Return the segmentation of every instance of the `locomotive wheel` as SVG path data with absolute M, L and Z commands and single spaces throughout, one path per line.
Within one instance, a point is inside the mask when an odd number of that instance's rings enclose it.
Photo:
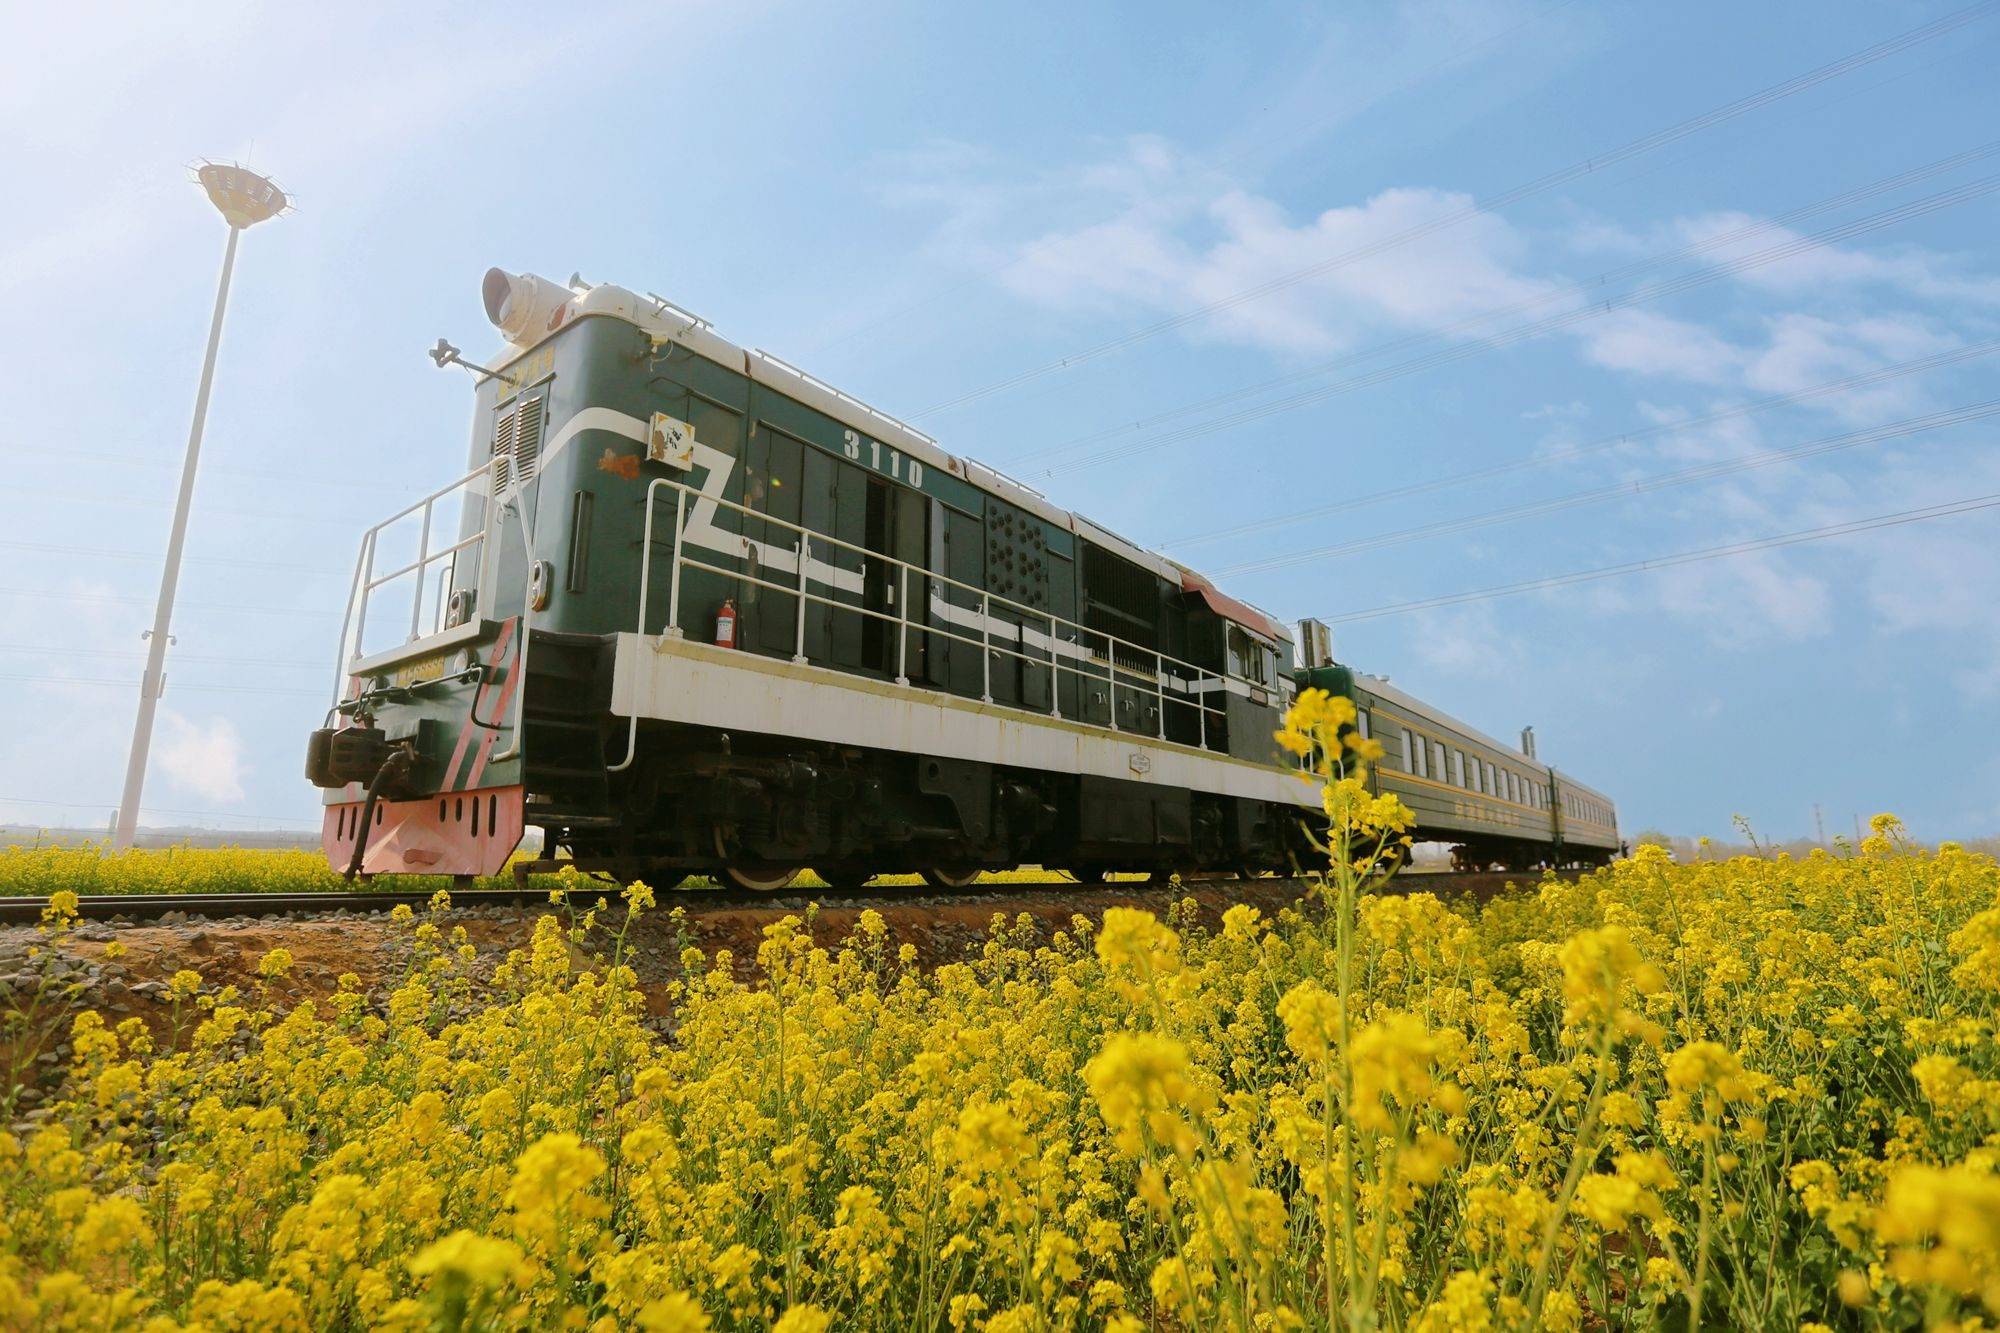
M 978 869 L 960 869 L 926 868 L 918 872 L 923 881 L 933 888 L 954 890 L 967 888 L 976 881 L 980 873 Z
M 724 867 L 718 878 L 729 886 L 748 891 L 764 893 L 776 893 L 790 886 L 799 874 L 798 867 L 783 867 L 764 865 L 746 865 L 732 864 Z
M 863 868 L 837 865 L 825 867 L 814 866 L 815 873 L 832 889 L 843 891 L 855 891 L 861 889 L 873 877 L 873 873 Z
M 798 875 L 800 867 L 794 866 L 788 867 L 767 863 L 743 862 L 725 859 L 724 867 L 716 877 L 718 884 L 752 892 L 775 893 L 789 887 Z M 723 829 L 718 826 L 712 832 L 716 852 L 719 857 L 728 858 L 727 843 Z

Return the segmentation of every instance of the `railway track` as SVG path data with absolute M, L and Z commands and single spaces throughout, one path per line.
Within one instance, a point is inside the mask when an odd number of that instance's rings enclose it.
M 175 915 L 191 919 L 284 917 L 294 913 L 386 913 L 400 906 L 424 909 L 437 891 L 368 890 L 298 893 L 224 893 L 79 896 L 77 917 L 90 921 L 140 923 Z M 923 884 L 797 889 L 766 893 L 724 888 L 674 890 L 657 895 L 661 906 L 683 906 L 692 911 L 739 907 L 799 909 L 809 902 L 867 905 L 1074 894 L 1164 895 L 1174 887 L 1135 880 L 1088 885 L 1065 879 L 1033 882 L 997 881 L 978 883 L 959 889 L 939 890 Z M 1395 891 L 1491 896 L 1510 884 L 1534 883 L 1539 876 L 1532 872 L 1406 872 L 1390 881 Z M 549 903 L 547 888 L 458 889 L 450 894 L 454 908 L 527 907 Z M 49 903 L 47 897 L 0 897 L 0 926 L 36 924 Z M 1246 881 L 1221 878 L 1197 880 L 1181 887 L 1213 891 Z M 601 886 L 603 895 L 615 899 L 618 889 L 608 884 Z M 585 903 L 596 900 L 597 891 L 576 895 Z

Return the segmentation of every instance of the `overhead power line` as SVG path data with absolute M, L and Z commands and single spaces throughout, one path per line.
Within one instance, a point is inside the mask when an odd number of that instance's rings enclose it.
M 1734 556 L 2000 507 L 2000 494 L 1990 494 L 1957 501 L 1647 559 L 1484 588 L 1477 590 L 1396 603 L 1323 617 L 1333 625 L 1470 603 Z
M 203 692 L 324 698 L 324 691 L 277 688 L 252 685 L 190 683 L 171 680 L 170 688 L 174 690 L 191 690 Z M 35 684 L 105 686 L 129 690 L 139 683 L 136 679 L 87 678 L 48 674 L 0 673 L 0 680 Z
M 10 541 L 0 541 L 0 549 L 79 556 L 158 562 L 162 558 L 158 552 L 142 552 L 105 548 Z M 186 562 L 216 566 L 255 568 L 283 572 L 303 573 L 317 577 L 352 579 L 351 571 L 340 571 L 328 568 L 244 558 L 186 556 Z
M 171 510 L 171 505 L 137 497 L 97 493 L 64 492 L 23 485 L 11 480 L 6 491 L 12 496 L 26 496 L 49 501 L 130 508 L 154 512 Z M 199 507 L 204 516 L 319 524 L 349 528 L 355 525 L 351 521 L 321 513 L 212 507 L 204 504 Z
M 1070 452 L 1084 446 L 1171 422 L 1184 421 L 1190 414 L 1209 410 L 1396 352 L 1443 340 L 1451 335 L 1470 335 L 1478 326 L 1564 300 L 1592 298 L 1607 288 L 1652 271 L 1701 256 L 1904 187 L 2000 155 L 2000 139 L 1979 146 L 1702 239 L 1545 292 L 1511 305 L 1491 308 L 1435 329 L 1428 329 L 1380 342 L 1280 375 L 1012 457 L 1006 460 L 1009 467 Z
M 2000 415 L 2000 398 L 1962 408 L 1930 414 L 1781 449 L 1762 451 L 1542 500 L 1528 502 L 1312 549 L 1259 558 L 1214 571 L 1219 576 L 1237 575 L 1305 564 L 1557 512 L 1600 501 L 1636 497 L 1672 486 L 1704 481 L 1769 466 L 1800 461 L 1888 440 L 1905 438 Z
M 60 592 L 43 588 L 0 587 L 0 594 L 44 600 L 98 604 L 147 605 L 153 600 L 147 597 L 110 594 Z M 300 617 L 323 620 L 332 618 L 337 612 L 294 607 L 260 606 L 182 602 L 183 609 Z
M 172 815 L 189 817 L 240 819 L 272 823 L 282 823 L 298 816 L 269 816 L 232 812 L 167 808 L 151 806 L 140 806 L 141 813 Z M 0 795 L 0 805 L 23 805 L 47 808 L 93 810 L 111 810 L 116 804 L 111 802 L 65 801 Z M 297 833 L 310 836 L 320 830 L 300 828 L 280 828 L 270 831 L 276 833 Z
M 197 663 L 286 670 L 326 671 L 328 665 L 323 661 L 313 663 L 176 652 L 170 656 L 175 664 Z M 40 645 L 9 645 L 0 645 L 0 654 L 20 654 L 112 660 L 145 660 L 145 653 Z
M 1134 456 L 1229 429 L 1408 375 L 1528 341 L 1624 310 L 1788 259 L 1854 237 L 1920 218 L 2000 191 L 1999 173 L 1819 232 L 1582 307 L 1496 332 L 1475 342 L 1453 346 L 1236 412 L 1089 454 L 1045 470 L 1043 475 L 1074 471 Z
M 1385 252 L 1581 178 L 1731 120 L 1958 29 L 1993 12 L 1997 0 L 1983 1 L 1744 97 L 1472 203 L 1466 207 L 1224 297 L 948 399 L 915 414 L 919 420 L 986 398 L 1047 374 L 1068 369 L 1120 349 L 1258 299 L 1333 270 Z
M 1570 461 L 1657 436 L 1679 433 L 1818 398 L 1874 386 L 2000 352 L 2000 338 L 1839 379 L 1699 415 L 1621 431 L 1569 447 L 1340 499 L 1331 503 L 1164 542 L 1165 548 L 1174 550 L 1341 515 L 1382 502 L 1429 493 L 1472 482 Z
M 58 447 L 34 446 L 11 442 L 5 447 L 8 454 L 51 458 L 63 461 L 88 460 L 121 466 L 177 470 L 180 466 L 179 460 Z M 295 473 L 224 466 L 204 468 L 204 475 L 227 476 L 249 480 L 276 481 L 295 487 L 300 479 Z M 331 486 L 386 494 L 395 488 L 388 482 L 358 480 L 340 475 L 315 477 L 312 484 L 315 489 Z

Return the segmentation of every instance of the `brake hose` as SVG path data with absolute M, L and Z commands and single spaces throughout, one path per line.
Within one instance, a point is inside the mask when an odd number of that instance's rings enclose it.
M 411 751 L 405 748 L 397 748 L 381 765 L 367 787 L 353 854 L 343 878 L 345 882 L 352 882 L 362 869 L 373 819 L 381 791 L 391 781 L 405 775 L 412 761 Z

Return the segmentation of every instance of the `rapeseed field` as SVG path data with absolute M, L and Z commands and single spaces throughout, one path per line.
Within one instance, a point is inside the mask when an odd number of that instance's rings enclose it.
M 417 965 L 379 1007 L 354 988 L 288 1010 L 182 972 L 166 1030 L 77 1015 L 68 1096 L 47 1118 L 0 1133 L 0 1323 L 13 1327 L 1030 1329 L 1991 1328 L 2000 1318 L 2000 865 L 1959 848 L 1917 849 L 1889 815 L 1841 853 L 1674 864 L 1656 848 L 1588 877 L 1476 907 L 1372 889 L 1368 871 L 1408 826 L 1406 810 L 1369 794 L 1346 703 L 1309 691 L 1289 716 L 1286 743 L 1318 763 L 1334 832 L 1314 901 L 1272 919 L 1238 905 L 1210 932 L 1187 914 L 1115 910 L 1048 937 L 1001 919 L 978 954 L 927 973 L 871 913 L 847 940 L 822 945 L 799 917 L 769 927 L 748 982 L 727 956 L 682 953 L 670 1025 L 647 1020 L 621 934 L 633 914 L 660 910 L 642 885 L 565 923 L 554 915 L 486 982 L 447 915 L 412 916 Z M 273 989 L 292 961 L 274 952 L 263 968 Z

